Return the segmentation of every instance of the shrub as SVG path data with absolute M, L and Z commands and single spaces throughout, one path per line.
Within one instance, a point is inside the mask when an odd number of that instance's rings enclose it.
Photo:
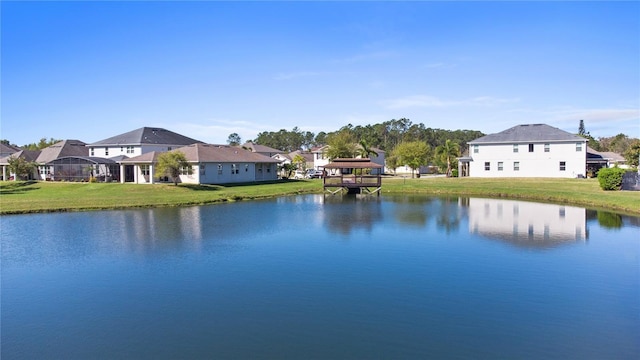
M 89 178 L 89 182 L 91 183 L 95 183 L 97 182 L 97 178 L 92 176 Z
M 623 176 L 625 172 L 625 169 L 615 168 L 603 168 L 598 171 L 597 176 L 600 186 L 603 190 L 620 190 L 622 183 Z
M 454 177 L 458 177 L 459 176 L 458 169 L 454 169 L 452 171 L 452 175 L 450 176 Z

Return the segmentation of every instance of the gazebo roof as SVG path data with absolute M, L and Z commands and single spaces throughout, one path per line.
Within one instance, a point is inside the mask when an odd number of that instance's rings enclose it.
M 372 162 L 367 158 L 363 159 L 359 158 L 340 158 L 332 160 L 332 162 L 324 166 L 324 168 L 334 169 L 351 168 L 356 169 L 363 168 L 374 169 L 383 168 L 383 166 L 379 164 Z

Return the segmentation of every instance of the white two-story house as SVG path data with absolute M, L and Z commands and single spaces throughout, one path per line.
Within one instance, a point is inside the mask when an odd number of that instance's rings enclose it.
M 162 128 L 143 127 L 138 129 L 89 144 L 89 156 L 101 157 L 104 158 L 133 157 L 154 151 L 160 152 L 173 150 L 180 147 L 202 142 Z
M 586 169 L 587 139 L 544 124 L 527 124 L 516 126 L 495 134 L 486 135 L 468 143 L 470 156 L 459 158 L 459 176 L 482 177 L 540 177 L 571 178 L 582 177 L 586 175 Z
M 144 127 L 86 145 L 89 149 L 89 156 L 110 159 L 117 161 L 142 155 L 153 152 L 159 153 L 174 150 L 184 146 L 202 142 L 162 128 Z M 134 182 L 135 176 L 134 167 L 129 164 L 121 165 L 119 177 L 121 182 Z

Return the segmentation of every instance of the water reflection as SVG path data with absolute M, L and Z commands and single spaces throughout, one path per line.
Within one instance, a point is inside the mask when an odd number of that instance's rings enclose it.
M 381 197 L 366 195 L 368 196 L 354 195 L 353 194 L 342 196 L 325 196 L 323 199 L 323 208 L 321 212 L 324 220 L 324 225 L 329 232 L 347 235 L 355 230 L 362 229 L 367 232 L 371 232 L 374 224 L 383 220 L 382 203 Z
M 586 223 L 586 209 L 562 205 L 545 204 L 519 201 L 490 199 L 468 198 L 469 228 L 470 233 L 481 235 L 487 238 L 505 241 L 518 246 L 537 248 L 546 248 L 568 243 L 585 242 L 588 238 L 588 231 Z

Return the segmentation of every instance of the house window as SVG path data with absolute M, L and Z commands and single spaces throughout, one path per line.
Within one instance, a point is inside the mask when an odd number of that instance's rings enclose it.
M 217 167 L 217 169 L 218 175 L 222 175 L 223 173 L 223 166 L 222 164 L 218 164 Z
M 245 172 L 248 172 L 249 166 L 248 164 L 245 164 Z
M 109 154 L 109 148 L 107 147 L 105 147 L 105 156 L 108 156 Z
M 474 153 L 479 153 L 479 145 L 474 145 Z
M 170 145 L 168 148 L 167 146 L 167 151 L 171 151 L 172 149 L 172 148 Z
M 513 153 L 518 153 L 519 149 L 518 151 L 518 144 L 513 144 Z
M 490 171 L 490 162 L 485 162 L 484 165 L 485 171 Z
M 513 165 L 513 170 L 515 171 L 519 171 L 520 167 L 519 169 L 519 162 L 514 162 Z
M 134 153 L 134 147 L 132 146 L 127 146 L 126 148 L 126 152 L 127 154 L 131 154 Z
M 503 171 L 503 162 L 498 162 L 498 171 Z
M 550 152 L 550 144 L 546 143 L 545 145 L 544 143 L 544 152 Z
M 92 146 L 90 149 L 90 156 L 94 156 L 94 149 Z
M 529 152 L 534 152 L 534 144 L 529 144 L 528 149 L 529 147 Z
M 576 152 L 581 152 L 582 150 L 582 143 L 576 143 Z
M 206 175 L 206 165 L 204 164 L 200 164 L 199 167 L 200 175 L 202 176 Z
M 237 164 L 232 164 L 231 167 L 231 174 L 238 174 L 239 172 L 239 168 L 238 168 Z
M 124 148 L 125 147 L 121 146 L 120 151 L 121 153 L 124 152 Z
M 566 162 L 564 161 L 560 161 L 559 166 L 560 171 L 565 171 L 566 169 Z
M 140 166 L 141 174 L 147 176 L 150 174 L 150 166 L 148 165 L 142 165 Z
M 181 175 L 192 175 L 193 173 L 193 169 L 191 165 L 184 167 L 181 168 Z

